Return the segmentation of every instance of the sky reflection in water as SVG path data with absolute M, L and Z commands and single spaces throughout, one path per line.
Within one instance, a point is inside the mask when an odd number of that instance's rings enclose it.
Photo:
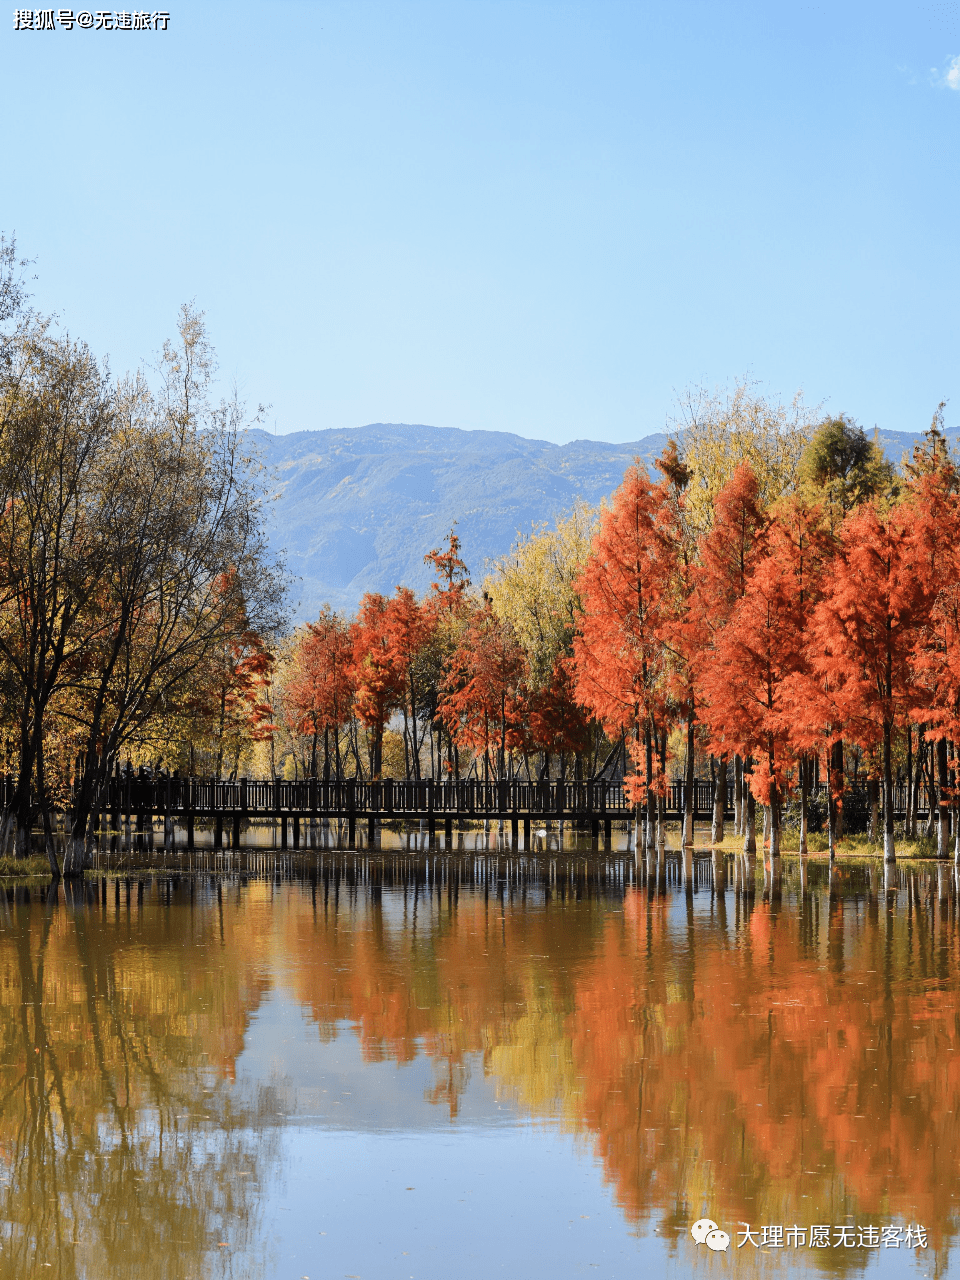
M 874 867 L 768 866 L 670 855 L 648 866 L 629 855 L 441 858 L 387 854 L 375 861 L 331 853 L 284 860 L 278 875 L 213 872 L 11 894 L 0 901 L 0 1150 L 2 1154 L 0 1276 L 445 1278 L 762 1274 L 960 1275 L 952 1261 L 960 1180 L 960 1029 L 957 888 L 952 867 L 902 867 L 891 893 Z M 924 1225 L 928 1249 L 736 1247 L 744 1222 L 761 1226 Z M 732 1235 L 728 1253 L 712 1253 L 689 1236 L 691 1222 L 708 1215 Z

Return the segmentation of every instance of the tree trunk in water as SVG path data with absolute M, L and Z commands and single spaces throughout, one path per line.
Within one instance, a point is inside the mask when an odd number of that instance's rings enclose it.
M 780 858 L 781 811 L 779 789 L 775 782 L 771 789 L 770 820 L 770 852 L 771 858 Z
M 86 863 L 86 835 L 77 836 L 73 831 L 67 836 L 63 865 L 63 877 L 74 877 L 83 875 Z
M 744 764 L 744 794 L 743 798 L 744 820 L 744 841 L 743 850 L 744 854 L 756 854 L 755 805 L 755 798 L 749 784 L 750 761 L 746 760 Z
M 945 738 L 941 737 L 936 744 L 938 818 L 937 829 L 937 858 L 948 858 L 949 824 L 949 803 L 946 792 L 948 787 L 947 764 L 947 743 Z
M 831 861 L 836 860 L 837 846 L 837 804 L 831 788 L 828 788 L 828 840 L 829 856 Z
M 770 847 L 772 828 L 772 805 L 768 804 L 763 806 L 763 823 L 762 846 L 765 851 Z
M 894 837 L 894 805 L 892 767 L 892 725 L 885 722 L 883 745 L 883 797 L 884 819 L 884 864 L 893 864 L 896 860 Z
M 42 818 L 46 853 L 53 877 L 59 879 L 61 874 L 56 852 L 54 836 L 51 824 L 49 808 L 45 803 L 43 809 Z
M 653 746 L 651 730 L 648 724 L 645 730 L 645 761 L 647 790 L 646 795 L 646 816 L 645 845 L 648 849 L 654 846 L 656 835 L 656 798 L 652 790 L 653 758 Z
M 727 757 L 724 753 L 719 759 L 716 773 L 711 836 L 711 842 L 715 846 L 723 842 L 725 834 L 725 813 L 727 786 Z
M 870 806 L 870 814 L 869 837 L 875 843 L 879 837 L 879 785 L 877 779 L 871 777 L 868 781 L 868 791 Z
M 740 756 L 735 754 L 734 761 L 734 834 L 740 837 L 743 833 L 743 764 Z
M 842 796 L 844 788 L 844 756 L 843 743 L 842 739 L 834 743 L 831 754 L 830 771 L 830 779 L 831 793 L 836 795 L 835 822 L 836 839 L 841 839 L 844 833 L 842 801 Z
M 694 841 L 694 803 L 695 745 L 695 720 L 692 705 L 688 715 L 687 734 L 687 751 L 685 785 L 685 796 L 682 839 L 682 845 L 692 845 Z
M 801 755 L 799 763 L 801 790 L 801 803 L 799 845 L 798 851 L 800 856 L 805 856 L 808 851 L 808 802 L 810 763 L 808 757 Z
M 923 761 L 922 742 L 918 741 L 918 745 L 914 769 L 911 804 L 911 822 L 909 834 L 914 839 L 917 834 L 917 810 L 921 792 L 923 773 Z

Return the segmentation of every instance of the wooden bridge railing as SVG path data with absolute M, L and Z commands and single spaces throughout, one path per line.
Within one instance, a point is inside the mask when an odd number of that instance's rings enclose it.
M 607 780 L 561 781 L 398 780 L 325 782 L 314 779 L 293 781 L 241 779 L 234 781 L 127 773 L 111 777 L 100 805 L 104 813 L 228 818 L 339 817 L 394 819 L 529 819 L 561 820 L 626 818 L 634 812 L 621 783 Z M 694 782 L 694 814 L 701 819 L 711 815 L 714 788 L 708 779 Z M 665 804 L 667 817 L 676 818 L 683 810 L 684 784 L 675 782 L 666 789 Z M 868 804 L 865 788 L 851 788 L 846 792 L 845 807 L 859 811 Z M 9 775 L 0 775 L 0 803 L 9 804 L 16 780 Z M 895 812 L 901 817 L 906 808 L 906 786 L 896 787 Z M 727 815 L 733 812 L 733 784 L 727 786 Z

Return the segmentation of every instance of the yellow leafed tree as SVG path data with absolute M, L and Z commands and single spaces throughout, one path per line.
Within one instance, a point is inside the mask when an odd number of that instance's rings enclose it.
M 758 482 L 760 504 L 766 509 L 798 487 L 801 457 L 819 420 L 818 407 L 809 408 L 799 391 L 789 404 L 769 400 L 758 392 L 756 383 L 741 379 L 731 391 L 693 390 L 683 397 L 675 420 L 682 457 L 692 475 L 685 496 L 685 509 L 693 531 L 700 536 L 712 526 L 714 500 L 741 462 L 749 462 Z
M 533 686 L 540 689 L 550 682 L 556 657 L 569 648 L 580 611 L 579 599 L 574 584 L 589 553 L 597 511 L 585 503 L 578 502 L 569 516 L 558 519 L 552 530 L 545 522 L 535 525 L 529 535 L 520 534 L 509 554 L 496 560 L 483 586 L 495 614 L 510 623 L 525 653 Z

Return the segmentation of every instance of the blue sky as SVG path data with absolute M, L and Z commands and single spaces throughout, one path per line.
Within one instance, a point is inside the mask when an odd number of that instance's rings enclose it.
M 312 0 L 255 4 L 173 0 L 168 32 L 14 32 L 12 6 L 0 29 L 0 59 L 8 143 L 0 190 L 0 223 L 36 261 L 35 299 L 123 371 L 158 350 L 186 298 L 205 309 L 225 380 L 236 379 L 248 401 L 269 401 L 278 432 L 386 421 L 506 430 L 559 442 L 582 437 L 624 441 L 661 430 L 683 388 L 753 375 L 773 394 L 805 394 L 872 427 L 923 430 L 940 398 L 949 398 L 947 425 L 960 423 L 960 6 L 956 3 L 667 3 Z

